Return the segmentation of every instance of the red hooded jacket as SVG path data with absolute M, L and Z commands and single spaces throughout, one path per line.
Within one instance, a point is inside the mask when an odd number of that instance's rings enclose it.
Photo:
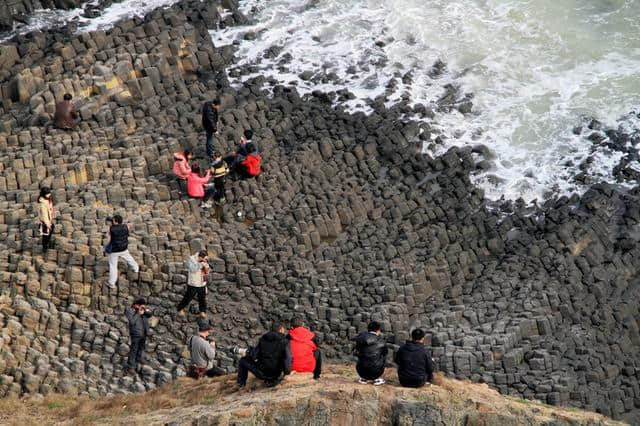
M 247 173 L 251 176 L 257 176 L 260 174 L 261 156 L 257 154 L 249 154 L 241 163 L 246 169 Z
M 290 345 L 293 360 L 292 361 L 292 371 L 301 372 L 313 372 L 316 364 L 314 353 L 318 346 L 311 340 L 315 337 L 315 334 L 309 330 L 303 327 L 298 327 L 289 331 Z

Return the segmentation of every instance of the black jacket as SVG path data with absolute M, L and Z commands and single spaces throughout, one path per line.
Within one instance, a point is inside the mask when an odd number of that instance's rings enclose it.
M 285 376 L 291 372 L 292 357 L 287 337 L 277 332 L 272 331 L 263 335 L 256 346 L 250 352 L 249 356 L 255 360 L 258 368 L 266 377 L 273 378 L 278 378 L 284 372 Z
M 112 247 L 112 252 L 116 253 L 118 252 L 122 252 L 128 249 L 128 240 L 129 232 L 127 224 L 118 224 L 116 225 L 112 225 L 110 229 L 110 236 L 111 238 L 110 243 Z
M 355 338 L 356 344 L 355 350 L 359 361 L 357 363 L 360 368 L 375 370 L 384 368 L 386 355 L 388 351 L 384 339 L 371 332 L 362 332 Z
M 434 367 L 429 350 L 424 344 L 408 341 L 399 348 L 394 358 L 395 363 L 398 365 L 398 375 L 401 382 L 406 381 L 418 381 L 431 382 L 433 377 Z
M 131 307 L 127 307 L 125 311 L 126 316 L 129 324 L 129 329 L 130 337 L 135 338 L 146 338 L 148 331 L 149 327 L 148 318 L 152 316 L 152 312 L 146 312 L 141 315 L 137 312 Z
M 202 113 L 202 127 L 208 131 L 214 132 L 217 130 L 218 116 L 218 111 L 213 107 L 211 102 L 209 101 L 203 104 Z

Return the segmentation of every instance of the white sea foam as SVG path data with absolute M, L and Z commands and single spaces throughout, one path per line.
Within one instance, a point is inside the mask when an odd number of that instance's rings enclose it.
M 366 110 L 363 100 L 383 94 L 389 80 L 396 80 L 396 91 L 388 98 L 391 104 L 406 95 L 414 103 L 434 104 L 446 83 L 460 84 L 463 91 L 475 93 L 473 114 L 439 114 L 435 120 L 446 139 L 445 146 L 483 143 L 496 152 L 495 168 L 475 178 L 491 199 L 508 198 L 541 199 L 551 190 L 565 193 L 583 191 L 573 180 L 576 170 L 566 165 L 569 160 L 576 166 L 590 153 L 591 144 L 571 132 L 572 128 L 591 115 L 610 125 L 640 103 L 640 5 L 632 0 L 601 1 L 595 0 L 430 0 L 276 0 L 269 2 L 246 0 L 241 2 L 244 12 L 255 18 L 255 25 L 212 32 L 215 43 L 237 43 L 240 66 L 257 65 L 257 72 L 241 79 L 246 79 L 258 74 L 270 76 L 283 83 L 296 83 L 302 93 L 317 89 L 331 91 L 346 87 L 357 96 L 346 106 Z M 595 156 L 588 173 L 611 181 L 611 171 L 620 155 L 601 150 Z M 427 75 L 436 58 L 448 63 L 447 72 L 436 81 Z M 312 76 L 318 74 L 338 76 L 335 80 L 316 82 L 298 77 L 305 71 Z M 262 56 L 271 45 L 283 48 L 279 57 L 269 59 Z M 292 61 L 279 70 L 277 63 L 286 53 L 292 56 Z M 399 76 L 412 70 L 412 81 L 403 85 Z M 243 38 L 246 32 L 256 32 L 256 40 Z

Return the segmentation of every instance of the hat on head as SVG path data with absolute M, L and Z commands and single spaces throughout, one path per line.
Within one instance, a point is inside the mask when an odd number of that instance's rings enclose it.
M 198 331 L 200 332 L 204 332 L 212 330 L 212 327 L 206 322 L 199 322 L 198 325 Z

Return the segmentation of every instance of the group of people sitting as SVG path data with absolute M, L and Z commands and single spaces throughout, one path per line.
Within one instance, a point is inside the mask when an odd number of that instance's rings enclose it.
M 249 371 L 269 387 L 277 385 L 286 376 L 295 372 L 302 373 L 306 372 L 313 373 L 313 378 L 317 380 L 321 377 L 322 363 L 322 356 L 315 333 L 308 329 L 301 318 L 293 318 L 292 327 L 289 331 L 283 323 L 275 323 L 270 331 L 263 335 L 254 347 L 244 350 L 234 350 L 244 355 L 238 362 L 237 383 L 240 388 L 245 387 Z M 394 356 L 400 384 L 405 387 L 419 388 L 433 381 L 434 365 L 429 351 L 425 344 L 425 332 L 418 328 L 412 331 L 410 340 L 400 347 Z M 358 382 L 362 384 L 382 385 L 386 382 L 383 378 L 388 350 L 382 334 L 381 325 L 373 320 L 368 326 L 368 330 L 358 335 L 355 340 L 355 352 L 357 356 L 356 370 L 358 374 Z M 200 322 L 197 334 L 189 339 L 188 344 L 191 355 L 191 364 L 187 373 L 192 378 L 212 377 L 224 374 L 223 370 L 215 366 L 216 342 L 208 340 L 213 329 L 205 322 Z
M 200 208 L 211 208 L 210 201 L 213 197 L 214 202 L 219 205 L 225 203 L 225 180 L 227 175 L 234 174 L 241 178 L 253 178 L 260 175 L 262 159 L 256 143 L 252 141 L 253 131 L 249 129 L 245 130 L 236 151 L 223 156 L 220 152 L 214 151 L 215 136 L 218 131 L 218 112 L 220 108 L 220 99 L 215 99 L 203 105 L 203 124 L 206 134 L 206 150 L 209 162 L 208 170 L 202 170 L 199 164 L 193 164 L 194 156 L 188 149 L 174 153 L 173 172 L 182 187 L 190 197 L 201 200 Z

